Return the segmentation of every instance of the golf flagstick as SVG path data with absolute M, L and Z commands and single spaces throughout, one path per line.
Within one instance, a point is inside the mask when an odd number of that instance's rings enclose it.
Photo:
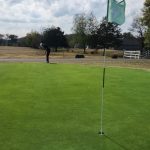
M 107 0 L 107 16 L 106 21 L 107 19 L 106 26 L 106 40 L 107 38 L 107 32 L 108 22 L 115 23 L 119 25 L 122 25 L 125 21 L 125 10 L 126 4 L 125 0 L 120 0 L 120 2 L 118 2 L 115 0 Z M 105 43 L 104 46 L 103 59 L 104 57 L 103 64 L 103 82 L 102 86 L 101 101 L 101 107 L 100 118 L 101 116 L 100 121 L 100 130 L 99 134 L 102 135 L 104 135 L 103 128 L 103 118 L 104 102 L 104 93 L 105 81 L 106 65 L 106 49 L 105 45 L 108 43 Z
M 103 117 L 104 103 L 104 94 L 105 80 L 106 66 L 106 49 L 105 45 L 107 44 L 104 44 L 103 59 L 103 71 L 102 84 L 101 99 L 101 105 L 100 120 L 100 130 L 99 134 L 102 135 L 104 135 L 103 128 Z M 106 22 L 107 20 L 106 25 L 107 26 L 108 25 L 108 14 L 109 4 L 109 0 L 108 0 L 107 5 L 107 15 Z M 106 35 L 107 37 L 107 32 L 108 31 L 106 31 Z M 106 29 L 107 30 L 107 27 L 106 28 Z
M 101 99 L 101 107 L 100 118 L 101 116 L 100 121 L 100 130 L 99 134 L 102 135 L 104 135 L 103 128 L 103 114 L 104 100 L 104 94 L 105 80 L 106 66 L 106 49 L 104 46 L 103 57 L 103 75 L 102 79 L 103 83 L 102 84 Z

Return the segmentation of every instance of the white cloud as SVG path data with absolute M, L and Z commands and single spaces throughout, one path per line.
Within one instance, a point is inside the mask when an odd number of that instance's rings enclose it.
M 72 24 L 73 20 L 73 16 L 78 13 L 85 12 L 87 13 L 93 11 L 93 12 L 100 21 L 106 14 L 107 4 L 107 0 L 0 0 L 0 7 L 1 5 L 0 14 L 0 33 L 4 34 L 9 33 L 16 34 L 20 36 L 24 36 L 26 33 L 31 31 L 32 30 L 39 30 L 43 27 L 54 25 L 56 26 L 60 26 L 65 32 L 66 33 L 70 33 L 71 31 Z M 126 12 L 126 22 L 122 27 L 125 32 L 129 27 L 132 22 L 133 18 L 134 17 L 139 14 L 143 6 L 144 0 L 137 0 L 139 1 L 131 0 L 126 0 L 127 5 Z

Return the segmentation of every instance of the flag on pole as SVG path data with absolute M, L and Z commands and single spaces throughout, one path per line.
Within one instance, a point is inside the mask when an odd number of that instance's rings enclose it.
M 126 5 L 125 0 L 108 0 L 107 9 L 107 22 L 115 23 L 119 25 L 122 25 L 125 21 L 125 9 Z M 102 92 L 101 96 L 102 94 L 101 103 L 101 113 L 100 111 L 101 116 L 100 119 L 101 117 L 100 122 L 100 130 L 99 134 L 102 135 L 104 135 L 103 128 L 103 113 L 104 97 L 104 93 L 105 79 L 105 75 L 106 69 L 105 65 L 106 59 L 105 61 L 106 57 L 105 52 L 106 50 L 104 46 L 104 54 L 103 52 L 104 60 L 103 75 L 103 81 Z
M 117 23 L 115 24 L 122 25 L 125 21 L 125 10 L 126 4 L 125 0 L 108 0 L 107 14 L 107 18 L 108 22 Z

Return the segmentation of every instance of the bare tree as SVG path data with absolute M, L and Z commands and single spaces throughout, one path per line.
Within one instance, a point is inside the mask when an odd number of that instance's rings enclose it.
M 73 27 L 72 29 L 75 35 L 75 40 L 79 45 L 80 43 L 80 45 L 84 50 L 84 54 L 85 52 L 88 38 L 87 27 L 87 18 L 85 13 L 80 13 L 82 14 L 76 14 L 74 17 L 73 23 Z
M 135 17 L 133 21 L 130 29 L 129 30 L 134 34 L 135 34 L 136 37 L 140 39 L 142 47 L 143 50 L 144 46 L 144 36 L 146 29 L 146 27 L 145 27 L 141 18 L 137 16 L 138 17 Z

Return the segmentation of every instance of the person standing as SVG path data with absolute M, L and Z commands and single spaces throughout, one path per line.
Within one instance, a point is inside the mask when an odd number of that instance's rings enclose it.
M 44 49 L 46 53 L 46 62 L 49 63 L 49 57 L 51 50 L 47 45 L 42 42 L 40 43 L 40 47 Z

